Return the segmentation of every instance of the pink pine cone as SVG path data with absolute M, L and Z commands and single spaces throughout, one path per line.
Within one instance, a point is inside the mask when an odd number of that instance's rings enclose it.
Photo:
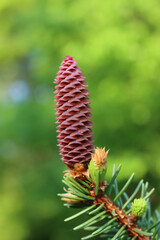
M 89 104 L 90 100 L 87 96 L 89 95 L 89 91 L 86 89 L 87 85 L 84 80 L 85 78 L 82 74 L 73 57 L 67 56 L 66 57 L 61 64 L 60 69 L 54 83 L 56 83 L 56 96 L 55 96 L 57 115 L 58 115 L 56 119 L 58 124 L 57 128 L 58 128 L 57 132 L 59 132 L 58 139 L 60 149 L 60 153 L 62 157 L 62 161 L 71 169 L 74 169 L 74 164 L 79 163 L 84 164 L 82 165 L 87 166 L 90 161 L 91 157 L 91 153 L 94 149 L 93 143 L 93 136 L 92 138 L 93 131 L 91 130 L 92 124 L 90 120 L 91 116 Z

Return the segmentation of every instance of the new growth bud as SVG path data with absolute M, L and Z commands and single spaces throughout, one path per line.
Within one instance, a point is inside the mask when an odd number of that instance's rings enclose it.
M 131 209 L 133 215 L 138 217 L 143 215 L 145 212 L 147 208 L 147 204 L 146 200 L 140 198 L 138 199 L 134 199 L 134 202 L 132 202 Z
M 92 157 L 90 162 L 89 165 L 88 170 L 89 168 L 89 174 L 93 182 L 96 183 L 97 176 L 99 173 L 99 183 L 103 182 L 105 178 L 107 167 L 107 155 L 109 151 L 110 150 L 106 151 L 105 152 L 105 148 L 98 148 L 98 146 L 95 150 L 95 152 L 91 154 Z

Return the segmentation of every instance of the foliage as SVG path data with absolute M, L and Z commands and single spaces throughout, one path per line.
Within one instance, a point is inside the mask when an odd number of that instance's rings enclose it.
M 116 159 L 116 165 L 122 162 L 123 168 L 118 180 L 123 185 L 134 169 L 136 177 L 129 191 L 131 192 L 140 178 L 147 179 L 156 190 L 152 199 L 154 206 L 159 208 L 160 154 L 160 132 L 159 128 L 160 118 L 160 84 L 159 77 L 160 73 L 159 28 L 160 17 L 159 12 L 160 2 L 155 0 L 148 0 L 144 1 L 134 0 L 130 2 L 126 0 L 118 1 L 114 0 L 104 1 L 94 0 L 90 1 L 58 0 L 51 1 L 39 0 L 0 0 L 0 19 L 1 23 L 0 34 L 0 106 L 1 113 L 0 120 L 0 216 L 0 231 L 2 240 L 32 240 L 71 239 L 69 229 L 72 225 L 62 225 L 61 219 L 68 214 L 67 210 L 62 209 L 56 195 L 62 186 L 61 182 L 63 166 L 59 160 L 56 139 L 52 102 L 52 80 L 55 76 L 61 60 L 68 54 L 75 56 L 87 79 L 92 100 L 92 108 L 95 136 L 95 145 L 101 146 L 105 145 L 112 150 L 110 156 L 111 161 Z M 81 236 L 77 232 L 72 234 L 74 240 Z M 111 170 L 109 166 L 107 174 L 111 176 Z
M 69 188 L 64 190 L 68 193 L 58 195 L 62 197 L 62 200 L 66 201 L 65 206 L 72 207 L 80 207 L 85 209 L 81 210 L 81 208 L 78 213 L 64 220 L 69 221 L 74 219 L 86 213 L 91 217 L 86 221 L 73 228 L 73 230 L 83 229 L 88 231 L 92 231 L 92 233 L 86 236 L 81 238 L 83 240 L 90 239 L 96 236 L 109 240 L 113 240 L 122 239 L 126 240 L 140 239 L 147 240 L 151 239 L 155 240 L 160 238 L 160 216 L 157 210 L 155 212 L 156 220 L 152 217 L 151 212 L 151 207 L 149 199 L 154 190 L 154 188 L 148 192 L 148 182 L 144 184 L 143 180 L 140 181 L 135 189 L 129 197 L 125 191 L 130 185 L 134 176 L 134 172 L 131 176 L 121 190 L 119 191 L 117 179 L 116 179 L 121 167 L 120 165 L 115 172 L 115 166 L 114 164 L 112 177 L 109 183 L 106 184 L 106 185 L 103 191 L 99 184 L 99 181 L 96 181 L 96 186 L 93 186 L 92 179 L 90 178 L 82 180 L 69 174 L 66 175 L 65 173 L 63 183 Z M 141 197 L 138 199 L 133 199 L 137 194 Z M 111 194 L 113 189 L 115 193 Z M 97 187 L 99 192 L 96 193 Z

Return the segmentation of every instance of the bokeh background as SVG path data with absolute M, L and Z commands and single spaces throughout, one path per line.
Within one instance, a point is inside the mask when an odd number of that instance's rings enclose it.
M 122 169 L 119 177 L 120 188 L 134 170 L 136 174 L 132 186 L 134 187 L 141 178 L 150 182 L 150 186 L 157 188 L 151 200 L 153 208 L 160 208 L 160 76 L 160 2 L 156 0 L 135 0 L 131 1 L 125 0 L 76 0 L 0 0 L 0 7 L 0 156 L 0 235 L 2 240 L 59 240 L 80 239 L 84 232 L 72 232 L 73 222 L 64 224 L 63 219 L 73 213 L 65 208 L 57 196 L 57 192 L 62 192 L 62 171 L 66 169 L 59 158 L 56 136 L 53 95 L 54 87 L 52 83 L 61 62 L 66 55 L 74 56 L 84 74 L 89 85 L 94 127 L 95 146 L 104 146 L 111 149 L 108 158 L 108 180 L 110 176 L 113 163 L 122 163 Z

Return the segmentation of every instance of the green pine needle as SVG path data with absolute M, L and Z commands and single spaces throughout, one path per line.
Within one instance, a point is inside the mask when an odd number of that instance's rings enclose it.
M 154 233 L 150 233 L 139 230 L 141 229 L 135 228 L 134 231 L 145 236 L 152 236 L 153 234 Z
M 76 196 L 81 197 L 85 199 L 92 200 L 96 199 L 95 198 L 81 193 L 79 192 L 71 192 L 71 194 Z
M 134 173 L 133 173 L 124 186 L 119 193 L 114 199 L 113 202 L 116 202 L 117 200 L 123 193 L 127 188 L 131 182 L 134 176 Z
M 119 173 L 121 169 L 121 164 L 120 164 L 117 169 L 115 173 L 113 169 L 113 176 L 112 177 L 109 185 L 104 192 L 104 194 L 108 195 L 106 194 L 110 195 L 113 185 L 113 184 Z M 115 166 L 115 164 L 113 168 L 114 170 Z
M 103 215 L 106 214 L 106 211 L 104 211 L 100 213 L 90 219 L 79 225 L 74 228 L 73 229 L 73 230 L 77 230 L 89 225 L 90 223 L 91 225 L 93 221 Z
M 78 181 L 89 189 L 90 189 L 91 191 L 92 187 L 84 181 L 78 178 L 75 179 Z
M 67 179 L 74 184 L 75 187 L 80 190 L 84 192 L 85 193 L 89 194 L 90 192 L 85 188 L 78 183 L 72 178 L 68 177 Z
M 96 207 L 95 205 L 91 205 L 93 206 L 88 206 L 90 207 L 86 208 L 83 210 L 79 212 L 74 215 L 73 215 L 70 217 L 65 219 L 64 221 L 66 222 L 71 220 L 87 212 Z
M 146 196 L 142 199 L 146 200 L 150 197 L 153 192 L 154 192 L 155 188 L 153 188 L 150 192 L 146 194 Z
M 128 200 L 122 207 L 122 209 L 126 209 L 125 208 L 132 200 L 135 196 L 139 190 L 143 182 L 143 180 L 141 180 L 138 185 L 137 187 L 131 196 Z
M 104 204 L 103 202 L 102 204 L 95 209 L 89 213 L 89 215 L 93 214 L 97 212 L 103 208 Z
M 123 225 L 125 226 L 122 226 L 112 239 L 112 240 L 116 240 L 121 234 L 125 228 L 127 226 Z

